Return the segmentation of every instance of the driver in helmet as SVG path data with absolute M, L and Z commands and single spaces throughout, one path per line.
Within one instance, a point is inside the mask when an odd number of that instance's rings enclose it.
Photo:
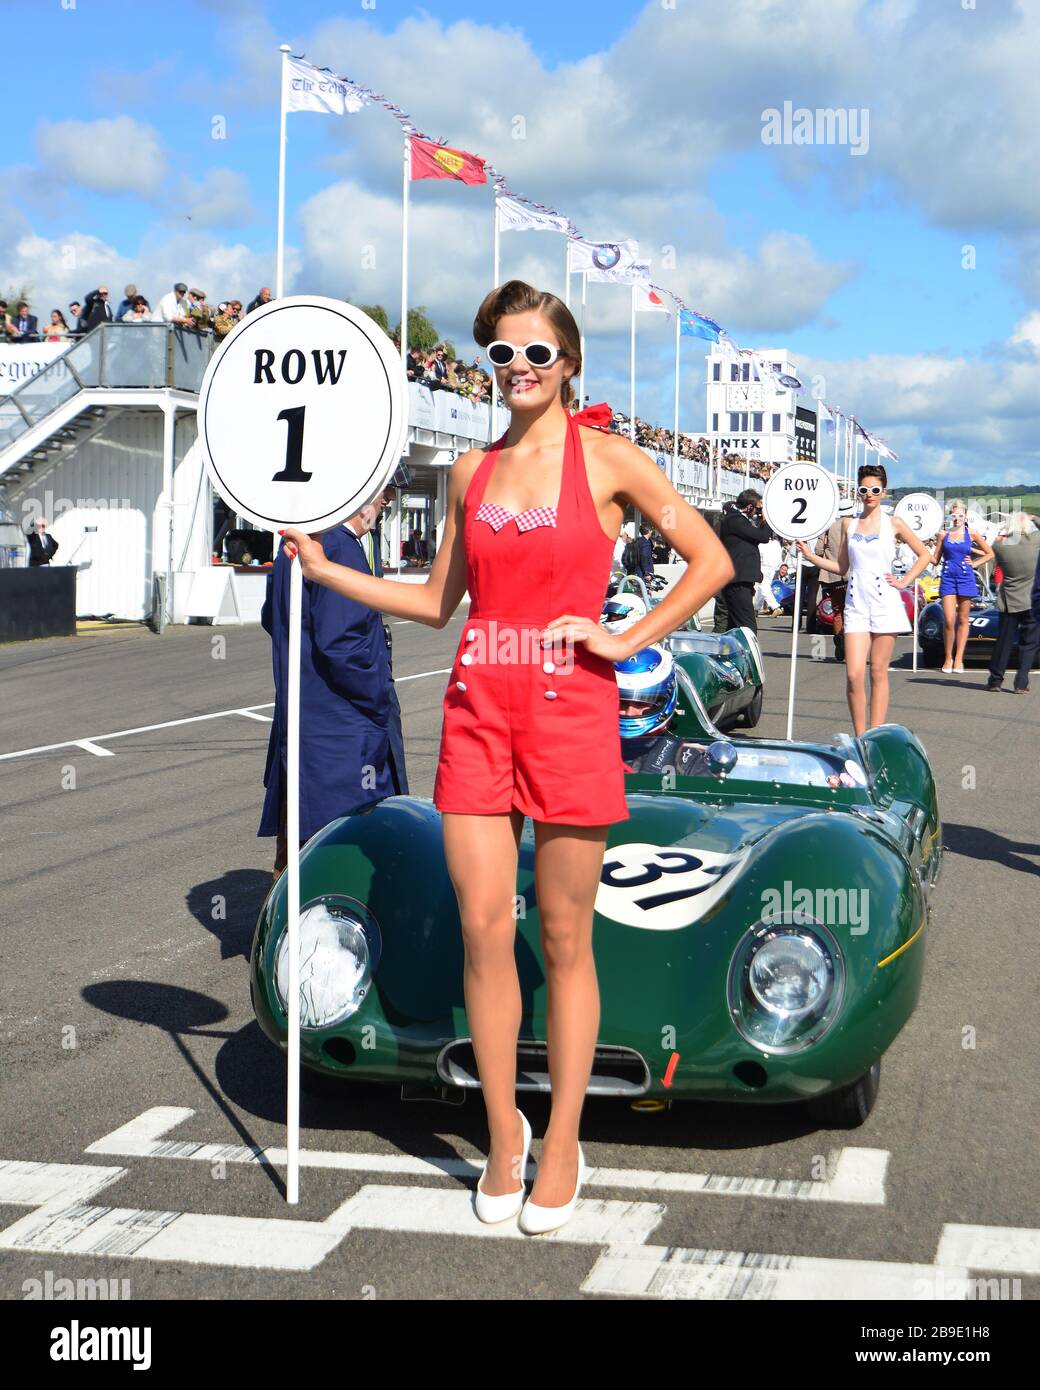
M 612 634 L 617 634 L 629 627 L 646 615 L 647 607 L 642 597 L 633 593 L 626 592 L 610 597 L 605 601 L 599 622 Z
M 668 725 L 676 709 L 678 694 L 674 660 L 670 652 L 663 645 L 653 644 L 614 664 L 619 696 L 619 720 L 623 760 L 628 771 L 653 771 L 674 763 L 677 749 L 682 740 L 668 732 Z

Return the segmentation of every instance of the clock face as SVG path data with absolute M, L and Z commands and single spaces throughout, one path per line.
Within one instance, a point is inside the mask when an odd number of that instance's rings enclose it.
M 747 403 L 749 407 L 754 410 L 761 410 L 763 405 L 764 393 L 761 383 L 750 383 L 748 386 L 748 394 Z
M 749 395 L 752 388 L 752 383 L 730 383 L 727 387 L 727 409 L 731 411 L 737 411 L 749 409 Z

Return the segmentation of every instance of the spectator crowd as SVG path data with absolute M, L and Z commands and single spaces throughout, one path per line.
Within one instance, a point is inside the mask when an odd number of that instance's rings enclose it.
M 153 306 L 135 284 L 127 284 L 118 307 L 113 310 L 108 286 L 103 284 L 92 290 L 83 299 L 70 302 L 66 311 L 51 309 L 48 321 L 41 327 L 28 302 L 23 300 L 12 306 L 0 298 L 0 341 L 15 344 L 70 340 L 106 323 L 167 323 L 183 329 L 205 332 L 212 331 L 218 341 L 227 336 L 239 320 L 271 299 L 271 288 L 263 286 L 245 308 L 240 299 L 228 299 L 211 306 L 204 290 L 179 281 Z
M 135 284 L 127 284 L 117 308 L 112 308 L 109 288 L 105 283 L 90 291 L 82 301 L 72 301 L 65 310 L 51 309 L 48 321 L 41 326 L 26 300 L 10 306 L 0 298 L 0 341 L 16 344 L 70 340 L 108 322 L 162 323 L 197 332 L 211 332 L 220 342 L 244 316 L 272 300 L 271 288 L 263 286 L 244 308 L 240 298 L 225 299 L 212 306 L 204 289 L 179 281 L 153 305 Z M 428 351 L 413 346 L 407 351 L 407 380 L 435 390 L 446 390 L 478 402 L 491 402 L 492 378 L 476 358 L 469 365 L 442 342 Z M 672 454 L 672 432 L 635 416 L 635 443 L 655 453 Z M 719 464 L 718 453 L 707 440 L 680 434 L 678 455 L 711 468 Z M 749 465 L 744 455 L 729 452 L 721 457 L 721 467 L 764 482 L 776 466 L 752 458 Z M 615 411 L 610 426 L 611 432 L 629 435 L 629 419 L 623 412 Z M 400 342 L 398 329 L 389 334 L 399 348 Z

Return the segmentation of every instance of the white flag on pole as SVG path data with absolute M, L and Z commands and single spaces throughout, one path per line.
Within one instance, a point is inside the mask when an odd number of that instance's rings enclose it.
M 572 273 L 587 273 L 590 278 L 607 278 L 598 276 L 595 272 L 614 271 L 631 266 L 637 262 L 639 252 L 638 243 L 635 239 L 616 243 L 593 243 L 580 238 L 570 238 L 568 242 L 568 256 L 569 268 Z
M 661 295 L 648 284 L 641 281 L 633 284 L 634 291 L 635 307 L 637 311 L 650 311 L 663 312 L 666 316 L 670 316 L 670 310 Z
M 351 83 L 302 60 L 288 57 L 285 66 L 285 111 L 312 111 L 340 115 L 357 113 L 368 102 L 368 98 Z
M 856 425 L 866 442 L 868 447 L 876 451 L 881 455 L 894 461 L 898 461 L 897 456 L 885 442 L 860 425 Z
M 523 231 L 540 230 L 558 232 L 566 232 L 569 224 L 568 219 L 563 216 L 539 211 L 507 195 L 499 195 L 497 199 L 500 221 L 500 230 L 505 231 L 510 230 Z
M 650 263 L 636 261 L 611 269 L 601 269 L 585 271 L 588 280 L 616 283 L 650 285 Z

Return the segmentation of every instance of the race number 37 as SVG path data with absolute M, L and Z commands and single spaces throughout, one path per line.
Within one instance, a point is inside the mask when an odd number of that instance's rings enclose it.
M 766 521 L 771 530 L 785 539 L 814 539 L 829 527 L 837 513 L 839 497 L 833 474 L 818 466 L 810 464 L 792 464 L 781 469 L 768 480 L 763 497 L 763 508 Z
M 265 530 L 293 525 L 311 531 L 324 530 L 351 515 L 380 492 L 394 472 L 407 440 L 408 383 L 397 349 L 377 324 L 355 306 L 329 299 L 299 296 L 271 302 L 246 317 L 221 344 L 208 367 L 199 396 L 199 437 L 212 483 L 231 509 Z

